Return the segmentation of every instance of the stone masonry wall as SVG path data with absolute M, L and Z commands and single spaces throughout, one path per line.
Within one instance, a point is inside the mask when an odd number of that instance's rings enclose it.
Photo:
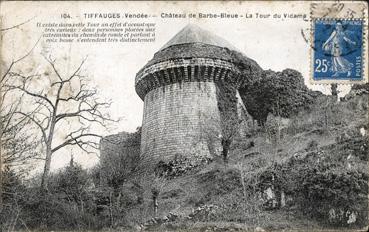
M 220 148 L 220 141 L 215 136 L 220 133 L 219 116 L 216 94 L 216 86 L 214 82 L 180 82 L 159 87 L 146 94 L 144 102 L 144 111 L 141 142 L 141 155 L 148 155 L 148 158 L 156 161 L 161 160 L 165 161 L 173 158 L 177 155 L 194 156 L 211 156 L 215 153 L 218 153 Z
M 109 172 L 115 171 L 111 169 L 111 164 L 118 161 L 124 161 L 127 163 L 131 160 L 136 160 L 135 158 L 139 156 L 140 150 L 140 130 L 133 133 L 123 132 L 116 134 L 111 135 L 104 137 L 100 140 L 100 165 L 101 169 L 100 176 L 100 185 L 106 185 L 109 178 L 111 178 L 111 173 Z

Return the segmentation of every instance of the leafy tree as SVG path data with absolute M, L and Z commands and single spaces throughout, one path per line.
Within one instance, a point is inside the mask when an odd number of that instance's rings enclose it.
M 254 82 L 260 79 L 263 72 L 263 69 L 253 60 L 244 55 L 243 53 L 235 51 L 230 51 L 230 54 L 232 58 L 231 62 L 236 65 L 240 72 L 235 79 L 231 80 L 227 80 L 227 82 L 232 82 L 232 84 L 235 84 L 236 88 L 245 87 L 243 86 L 249 85 Z
M 261 78 L 252 83 L 244 86 L 239 89 L 240 94 L 248 112 L 253 118 L 257 120 L 259 125 L 264 126 L 268 116 L 270 113 L 276 116 L 287 117 L 287 118 L 298 113 L 301 109 L 306 108 L 313 102 L 318 93 L 309 90 L 305 85 L 302 75 L 296 71 L 291 69 L 287 69 L 280 72 L 275 72 L 270 70 L 262 72 Z

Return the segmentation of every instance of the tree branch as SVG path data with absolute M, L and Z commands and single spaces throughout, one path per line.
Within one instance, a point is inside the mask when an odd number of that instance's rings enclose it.
M 59 145 L 52 149 L 52 153 L 53 153 L 62 148 L 69 145 L 77 145 L 81 147 L 80 145 L 83 143 L 89 143 L 79 140 L 80 139 L 86 137 L 95 137 L 102 138 L 102 136 L 97 134 L 91 133 L 81 134 L 75 137 L 71 134 L 75 133 L 73 132 L 66 136 L 68 137 L 66 138 L 70 137 L 70 139 L 68 139 Z M 81 131 L 83 131 L 82 129 Z M 83 148 L 82 150 L 84 150 Z M 90 153 L 89 151 L 88 153 Z
M 27 77 L 17 73 L 12 73 L 9 75 L 14 76 L 18 76 L 22 78 L 23 78 L 23 85 L 21 86 L 9 85 L 5 85 L 10 89 L 8 90 L 17 89 L 33 97 L 35 97 L 41 99 L 45 101 L 54 109 L 55 107 L 51 100 L 46 97 L 46 93 L 45 95 L 43 95 L 40 93 L 34 93 L 27 90 L 25 84 L 27 83 L 25 82 L 29 80 L 33 77 L 37 76 L 39 75 L 35 75 L 27 76 Z
M 34 118 L 29 115 L 19 111 L 16 111 L 18 112 L 14 112 L 28 118 L 38 126 L 42 133 L 42 137 L 43 137 L 45 143 L 47 142 L 47 138 L 46 136 L 45 129 L 41 124 L 40 122 L 39 122 Z
M 17 28 L 29 22 L 35 18 L 36 17 L 38 16 L 35 16 L 19 24 L 9 27 L 5 28 L 1 28 L 0 31 L 1 32 L 2 32 L 16 28 Z

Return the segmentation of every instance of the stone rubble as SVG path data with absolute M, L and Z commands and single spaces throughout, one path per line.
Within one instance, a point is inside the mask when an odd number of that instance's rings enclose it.
M 215 205 L 204 205 L 197 207 L 195 210 L 186 217 L 188 220 L 192 220 L 192 221 L 208 219 L 208 218 L 212 216 L 219 207 Z
M 185 216 L 185 219 L 189 220 L 194 221 L 204 220 L 212 216 L 219 207 L 216 205 L 211 205 L 213 204 L 209 205 L 203 205 L 196 208 L 192 210 L 192 211 L 189 215 Z M 164 225 L 168 223 L 173 222 L 180 217 L 179 216 L 179 215 L 172 212 L 169 213 L 169 214 L 162 217 L 156 217 L 152 218 L 142 225 L 138 226 L 136 227 L 142 229 L 140 230 L 144 230 L 149 227 Z
M 204 157 L 198 157 L 194 156 L 193 159 L 184 158 L 172 160 L 167 163 L 163 162 L 164 161 L 159 162 L 155 171 L 155 172 L 157 176 L 161 176 L 169 179 L 177 177 L 185 174 L 194 169 L 203 165 L 204 164 L 211 162 L 211 159 Z

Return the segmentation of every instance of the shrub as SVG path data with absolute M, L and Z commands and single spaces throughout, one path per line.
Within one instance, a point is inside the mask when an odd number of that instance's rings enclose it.
M 263 184 L 272 183 L 276 189 L 282 190 L 292 196 L 295 203 L 305 215 L 307 215 L 324 223 L 329 222 L 329 215 L 332 210 L 345 212 L 353 212 L 357 215 L 356 226 L 365 226 L 367 221 L 368 213 L 367 197 L 368 193 L 368 173 L 356 170 L 348 171 L 341 168 L 339 158 L 333 159 L 337 154 L 333 158 L 320 150 L 318 153 L 314 152 L 309 153 L 303 158 L 298 159 L 294 161 L 295 158 L 291 158 L 290 161 L 279 165 L 276 164 L 262 174 L 259 181 L 259 185 L 261 189 Z M 350 214 L 348 214 L 340 220 L 336 221 L 330 221 L 336 226 L 348 226 L 347 221 Z M 321 160 L 318 164 L 316 161 L 318 156 Z

